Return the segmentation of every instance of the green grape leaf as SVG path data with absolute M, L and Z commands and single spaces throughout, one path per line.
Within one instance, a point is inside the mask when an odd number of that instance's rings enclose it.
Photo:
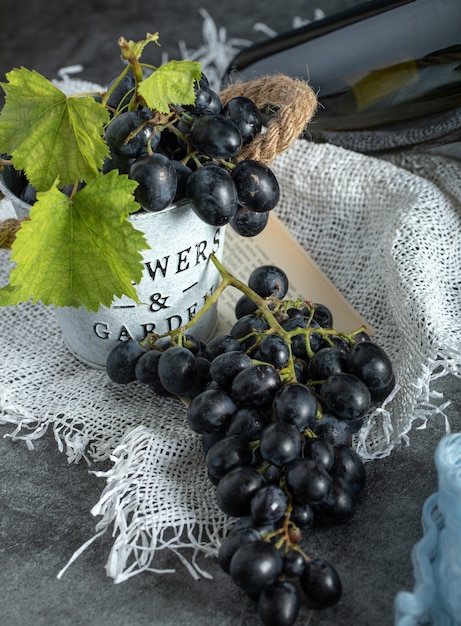
M 161 113 L 168 113 L 170 104 L 186 105 L 194 103 L 196 97 L 194 87 L 195 83 L 199 81 L 201 76 L 201 64 L 197 62 L 186 60 L 177 61 L 171 60 L 158 68 L 149 76 L 140 83 L 138 89 L 139 93 L 146 103 L 148 107 Z
M 59 191 L 55 184 L 50 190 L 37 194 L 38 201 L 31 207 L 30 220 L 23 222 L 12 248 L 12 261 L 16 263 L 10 274 L 10 285 L 0 290 L 0 304 L 5 305 L 31 301 L 35 303 L 39 301 L 46 305 L 84 307 L 90 311 L 97 311 L 101 305 L 109 306 L 115 297 L 128 296 L 138 303 L 139 299 L 134 285 L 140 282 L 144 266 L 141 250 L 149 248 L 143 234 L 127 220 L 128 215 L 140 208 L 133 195 L 136 183 L 114 170 L 88 183 L 71 198 Z
M 104 157 L 108 155 L 108 148 L 103 139 L 103 130 L 110 117 L 104 106 L 89 96 L 67 96 L 38 72 L 21 68 L 13 70 L 6 75 L 9 83 L 2 84 L 5 94 L 5 104 L 0 115 L 0 151 L 12 155 L 15 168 L 24 170 L 29 181 L 40 191 L 47 191 L 58 177 L 62 186 L 77 181 L 89 181 L 96 176 L 103 163 Z

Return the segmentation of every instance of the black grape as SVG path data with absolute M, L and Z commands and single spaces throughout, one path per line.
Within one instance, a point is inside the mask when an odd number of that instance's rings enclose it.
M 245 515 L 239 518 L 233 525 L 230 532 L 233 533 L 238 531 L 244 528 L 253 528 L 262 536 L 264 533 L 271 532 L 275 529 L 273 524 L 258 525 L 251 515 Z
M 163 387 L 169 392 L 176 395 L 183 395 L 190 389 L 194 381 L 196 373 L 196 359 L 193 353 L 189 350 L 181 346 L 173 346 L 162 352 L 158 362 L 158 377 Z
M 269 218 L 269 213 L 265 212 L 263 213 L 249 210 L 249 209 L 240 206 L 230 222 L 230 226 L 240 235 L 244 237 L 254 237 L 262 232 L 267 225 Z
M 249 287 L 264 299 L 272 296 L 282 300 L 288 291 L 289 283 L 286 273 L 279 267 L 272 265 L 261 265 L 254 269 L 251 273 L 247 282 Z
M 313 523 L 314 519 L 314 510 L 310 505 L 306 503 L 302 504 L 294 502 L 292 507 L 292 511 L 290 515 L 290 519 L 299 529 L 303 529 L 311 527 Z
M 228 435 L 211 446 L 206 455 L 206 465 L 209 473 L 218 478 L 221 478 L 232 469 L 239 466 L 250 465 L 252 460 L 253 454 L 251 447 L 248 441 L 239 435 Z
M 200 339 L 196 336 L 189 333 L 187 333 L 182 336 L 180 342 L 178 337 L 172 338 L 170 343 L 173 345 L 181 345 L 186 348 L 190 350 L 194 355 L 198 356 L 204 353 L 206 348 L 206 344 Z
M 297 588 L 292 582 L 284 580 L 279 580 L 264 588 L 259 596 L 257 610 L 260 618 L 264 626 L 292 626 L 295 622 L 299 613 L 299 596 Z
M 350 521 L 356 513 L 357 507 L 357 503 L 355 495 L 349 486 L 342 478 L 334 477 L 330 490 L 326 499 L 314 508 L 314 515 L 315 521 L 323 526 L 341 525 Z
M 272 545 L 264 541 L 247 543 L 240 547 L 234 554 L 231 560 L 229 569 L 231 577 L 238 586 L 248 594 L 258 594 L 266 587 L 275 582 L 282 570 L 283 561 L 281 553 Z
M 307 346 L 314 352 L 318 351 L 321 347 L 322 337 L 320 333 L 313 332 L 301 333 L 294 333 L 291 337 L 291 346 L 293 355 L 298 358 L 308 361 L 309 357 Z M 314 320 L 307 316 L 295 316 L 282 323 L 282 327 L 289 332 L 298 329 L 302 329 L 319 328 L 318 323 Z
M 363 341 L 370 341 L 370 337 L 368 333 L 366 331 L 362 330 L 362 331 L 355 333 L 354 334 L 353 338 L 355 343 L 359 343 Z
M 331 469 L 332 475 L 342 478 L 350 487 L 356 496 L 364 489 L 366 481 L 366 472 L 364 464 L 357 452 L 352 448 L 344 445 L 334 446 L 334 462 Z
M 338 335 L 329 335 L 328 338 L 324 338 L 321 343 L 321 348 L 326 347 L 334 347 L 344 355 L 345 355 L 349 352 L 350 346 L 349 341 L 345 338 Z
M 149 387 L 153 393 L 162 397 L 174 397 L 174 394 L 171 393 L 164 388 L 160 381 L 161 380 L 154 380 L 153 382 L 149 383 Z
M 196 373 L 192 384 L 184 395 L 190 401 L 202 392 L 211 381 L 210 368 L 210 362 L 204 357 L 199 354 L 196 358 Z
M 106 362 L 106 371 L 110 379 L 115 382 L 121 384 L 126 384 L 136 380 L 136 364 L 138 360 L 145 352 L 138 342 L 132 340 L 128 340 L 117 344 L 109 353 Z
M 309 459 L 297 458 L 288 467 L 285 475 L 287 487 L 297 502 L 312 505 L 318 504 L 326 499 L 330 490 L 333 480 L 324 466 Z
M 279 484 L 282 477 L 282 469 L 274 465 L 269 464 L 263 460 L 264 465 L 263 470 L 264 477 L 267 484 Z
M 229 423 L 226 431 L 228 435 L 233 434 L 237 434 L 243 437 L 249 441 L 255 441 L 260 438 L 262 430 L 267 424 L 268 419 L 265 414 L 256 407 L 241 407 L 233 416 Z
M 345 355 L 335 347 L 325 347 L 319 349 L 309 361 L 309 376 L 311 380 L 322 380 L 329 377 L 330 375 L 343 372 L 347 372 L 347 363 Z
M 309 459 L 322 465 L 328 471 L 331 469 L 335 460 L 335 447 L 326 438 L 314 437 L 306 440 L 303 447 L 303 458 Z
M 169 158 L 178 162 L 187 157 L 188 151 L 188 145 L 182 135 L 187 134 L 188 132 L 188 126 L 179 120 L 173 124 L 171 129 L 167 128 L 162 131 L 160 135 L 160 141 L 155 151 L 163 154 Z M 172 129 L 176 129 L 178 133 L 177 135 Z M 188 165 L 187 168 L 192 169 Z
M 30 183 L 28 183 L 24 188 L 21 193 L 20 195 L 20 199 L 27 203 L 27 204 L 32 205 L 37 201 L 37 191 L 35 187 Z
M 157 350 L 148 350 L 136 361 L 135 370 L 136 379 L 140 382 L 148 384 L 152 384 L 153 382 L 158 380 L 158 362 L 162 353 Z
M 243 517 L 251 514 L 251 500 L 256 492 L 265 485 L 265 481 L 262 475 L 254 468 L 250 466 L 241 466 L 231 470 L 222 477 L 217 487 L 216 493 L 217 503 L 221 510 L 226 514 L 235 517 Z
M 260 444 L 260 454 L 264 460 L 276 466 L 281 467 L 293 461 L 301 454 L 302 442 L 301 436 L 296 427 L 287 422 L 277 421 L 266 426 L 261 435 Z
M 284 554 L 283 561 L 283 574 L 290 578 L 296 578 L 300 576 L 304 570 L 306 560 L 304 555 L 297 550 L 292 549 Z
M 243 96 L 237 96 L 228 101 L 224 106 L 222 110 L 223 115 L 230 118 L 236 125 L 239 130 L 244 145 L 249 143 L 262 131 L 262 119 L 259 110 L 251 99 Z
M 237 549 L 246 544 L 253 542 L 260 541 L 261 537 L 256 529 L 250 527 L 246 528 L 242 528 L 234 531 L 226 536 L 221 542 L 218 552 L 218 562 L 224 572 L 229 573 L 230 562 Z
M 359 416 L 359 417 L 352 419 L 343 420 L 347 425 L 352 434 L 354 434 L 360 430 L 365 420 L 364 416 Z
M 321 386 L 320 395 L 321 399 L 328 411 L 342 419 L 355 419 L 364 415 L 369 408 L 371 403 L 371 397 L 370 392 L 365 384 L 358 378 L 352 374 L 344 373 L 340 373 L 329 376 Z
M 203 114 L 220 113 L 222 109 L 222 102 L 218 94 L 212 89 L 201 81 L 199 86 L 196 90 L 196 97 L 194 105 L 188 105 L 184 106 L 185 109 L 194 115 L 198 116 Z
M 108 362 L 119 366 L 114 376 L 127 383 L 135 378 L 163 395 L 179 395 L 187 403 L 187 422 L 191 430 L 200 436 L 209 480 L 215 487 L 217 505 L 225 516 L 239 518 L 219 547 L 219 561 L 222 568 L 256 604 L 263 625 L 293 626 L 299 612 L 298 589 L 302 589 L 310 609 L 325 609 L 337 603 L 342 595 L 342 584 L 336 569 L 324 559 L 312 557 L 301 548 L 302 530 L 346 524 L 353 518 L 366 485 L 365 465 L 353 446 L 352 434 L 362 426 L 376 389 L 382 393 L 395 383 L 394 373 L 385 353 L 370 342 L 367 335 L 343 334 L 333 329 L 331 311 L 323 305 L 304 300 L 284 300 L 289 284 L 285 272 L 277 266 L 262 265 L 251 272 L 247 285 L 260 296 L 253 295 L 236 281 L 228 283 L 243 292 L 234 307 L 236 320 L 227 334 L 216 336 L 206 344 L 191 333 L 192 322 L 178 332 L 156 340 L 153 350 L 146 352 L 135 342 L 114 352 Z M 230 179 L 225 168 L 206 162 L 189 176 L 188 184 L 217 172 Z
M 342 445 L 352 446 L 352 434 L 347 422 L 329 414 L 324 414 L 320 420 L 316 420 L 311 424 L 311 428 L 318 437 L 325 438 L 332 444 L 335 445 L 344 444 Z
M 374 388 L 370 389 L 371 398 L 373 402 L 381 402 L 385 400 L 393 390 L 395 386 L 395 376 L 393 375 L 387 385 L 380 388 Z
M 171 163 L 175 170 L 177 183 L 175 195 L 173 199 L 174 202 L 178 202 L 186 198 L 186 193 L 187 181 L 189 177 L 192 173 L 192 170 L 186 165 L 180 161 L 173 159 L 172 158 Z
M 298 308 L 300 307 L 289 307 L 286 312 L 287 314 L 287 321 L 288 319 L 292 319 L 296 317 L 309 317 L 310 313 L 308 308 L 303 306 L 304 307 Z
M 226 392 L 220 389 L 207 389 L 194 398 L 190 404 L 187 411 L 187 421 L 190 429 L 199 434 L 205 434 L 223 430 L 237 409 L 236 404 Z
M 236 125 L 233 121 L 218 112 L 217 114 L 206 114 L 194 119 L 190 128 L 190 140 L 193 146 L 203 154 L 211 158 L 228 160 L 234 158 L 240 151 L 242 144 L 242 139 L 239 131 Z
M 302 384 L 298 383 L 287 383 L 281 387 L 274 398 L 272 406 L 274 415 L 277 419 L 282 420 L 294 425 L 300 432 L 310 427 L 316 416 L 318 402 L 315 396 L 309 388 Z
M 340 600 L 342 593 L 342 584 L 339 576 L 335 568 L 329 563 L 322 559 L 316 558 L 307 561 L 303 572 L 299 580 L 303 591 L 310 607 L 316 609 L 324 609 L 335 605 Z
M 253 314 L 247 314 L 237 320 L 230 330 L 230 334 L 237 339 L 240 340 L 241 349 L 245 351 L 253 345 L 256 341 L 256 335 L 252 333 L 258 333 L 263 332 L 268 329 L 268 324 L 263 318 Z
M 308 380 L 308 363 L 305 359 L 301 359 L 298 357 L 294 357 L 293 361 L 294 365 L 294 369 L 296 378 L 296 381 L 305 384 Z
M 74 184 L 71 183 L 66 185 L 62 188 L 61 192 L 69 197 L 74 193 Z M 76 190 L 77 192 L 84 188 L 85 187 L 85 183 L 80 181 L 77 185 Z
M 277 204 L 280 198 L 280 188 L 276 176 L 270 168 L 254 160 L 248 159 L 239 162 L 231 173 L 237 189 L 239 204 L 245 208 L 257 212 L 267 212 L 273 209 Z
M 219 431 L 201 434 L 200 437 L 204 454 L 206 455 L 213 445 L 219 441 L 225 438 L 226 434 L 224 430 L 219 430 Z
M 232 381 L 231 391 L 234 398 L 242 405 L 252 407 L 250 406 L 264 407 L 270 404 L 275 394 L 281 385 L 281 381 L 280 376 L 276 369 L 269 365 L 263 364 L 257 364 L 246 368 L 239 372 Z
M 240 349 L 240 345 L 236 338 L 229 334 L 223 335 L 218 335 L 211 339 L 206 345 L 205 352 L 205 356 L 211 361 L 218 355 L 228 351 L 234 351 Z
M 221 387 L 230 387 L 235 377 L 243 370 L 251 366 L 251 359 L 249 355 L 239 349 L 238 350 L 225 352 L 215 357 L 211 363 L 210 368 L 210 373 L 213 380 Z
M 326 305 L 318 303 L 312 304 L 313 310 L 313 319 L 323 328 L 333 328 L 333 315 L 330 309 Z
M 210 165 L 205 167 L 200 167 L 189 176 L 186 187 L 186 196 L 190 203 L 193 210 L 198 216 L 201 219 L 208 224 L 216 226 L 222 226 L 228 223 L 233 217 L 237 210 L 237 192 L 231 176 L 227 171 L 217 165 Z
M 129 174 L 130 169 L 135 159 L 121 156 L 110 150 L 110 156 L 104 159 L 102 172 L 106 173 L 113 170 L 118 170 L 119 174 Z
M 128 105 L 131 99 L 135 85 L 135 80 L 132 73 L 128 73 L 123 76 L 106 101 L 106 104 L 109 108 L 114 109 L 122 108 Z M 113 86 L 118 77 L 110 81 L 107 91 Z
M 257 523 L 264 524 L 271 522 L 275 522 L 281 519 L 284 515 L 288 506 L 288 497 L 282 488 L 274 484 L 270 484 L 259 489 L 254 495 L 251 501 L 251 514 Z
M 176 171 L 171 162 L 165 155 L 155 153 L 150 155 L 138 158 L 133 163 L 130 168 L 129 177 L 138 183 L 135 193 L 136 200 L 140 203 L 143 208 L 148 211 L 159 211 L 165 208 L 171 204 L 175 196 L 177 185 Z
M 370 341 L 361 341 L 353 346 L 347 355 L 347 362 L 350 372 L 354 374 L 364 382 L 374 396 L 384 400 L 385 395 L 391 391 L 394 384 L 394 377 L 392 364 L 386 352 L 378 345 Z
M 244 293 L 238 300 L 235 305 L 234 310 L 235 316 L 237 320 L 247 315 L 252 314 L 257 310 L 257 306 L 255 302 L 251 298 Z
M 105 139 L 111 150 L 121 156 L 128 158 L 135 158 L 147 154 L 147 145 L 150 141 L 152 149 L 155 149 L 160 139 L 160 135 L 154 132 L 154 126 L 148 123 L 152 117 L 149 112 L 142 110 L 124 112 L 113 118 L 106 128 Z
M 287 366 L 291 355 L 290 349 L 284 338 L 276 334 L 271 334 L 264 337 L 258 347 L 260 360 L 261 360 L 272 365 L 277 369 L 282 369 Z

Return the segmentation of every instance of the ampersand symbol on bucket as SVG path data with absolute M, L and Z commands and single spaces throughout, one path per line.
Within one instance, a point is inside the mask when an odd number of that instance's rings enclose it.
M 154 312 L 156 312 L 162 309 L 166 309 L 170 307 L 166 304 L 166 303 L 169 297 L 170 296 L 162 297 L 161 293 L 156 292 L 158 293 L 155 293 L 150 296 L 151 302 L 150 310 Z

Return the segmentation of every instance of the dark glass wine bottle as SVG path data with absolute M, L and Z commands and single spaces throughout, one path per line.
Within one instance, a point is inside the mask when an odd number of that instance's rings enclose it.
M 318 95 L 319 107 L 307 131 L 311 139 L 332 141 L 350 147 L 367 147 L 370 151 L 423 142 L 447 143 L 461 140 L 461 0 L 369 0 L 358 5 L 249 47 L 237 54 L 230 66 L 224 81 L 250 80 L 264 75 L 282 73 L 307 80 Z M 377 130 L 384 130 L 383 140 L 373 144 L 372 134 Z

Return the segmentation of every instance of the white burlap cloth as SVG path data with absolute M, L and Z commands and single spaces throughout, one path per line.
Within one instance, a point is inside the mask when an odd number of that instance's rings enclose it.
M 362 430 L 355 444 L 366 459 L 387 456 L 402 439 L 411 443 L 411 425 L 423 426 L 428 419 L 445 419 L 446 400 L 431 392 L 431 380 L 446 373 L 461 374 L 461 292 L 461 163 L 438 156 L 399 154 L 392 163 L 329 145 L 316 145 L 300 139 L 272 165 L 283 189 L 277 213 L 317 263 L 376 330 L 375 339 L 387 350 L 393 361 L 400 390 L 386 408 L 389 418 L 382 421 L 378 410 Z M 214 552 L 228 521 L 215 504 L 214 490 L 207 478 L 199 439 L 187 429 L 184 407 L 178 401 L 156 398 L 142 385 L 117 386 L 102 372 L 77 362 L 66 350 L 52 311 L 39 305 L 1 308 L 2 341 L 0 345 L 0 422 L 11 426 L 3 432 L 30 445 L 50 429 L 71 463 L 85 459 L 107 483 L 93 512 L 97 520 L 95 537 L 111 528 L 115 539 L 107 564 L 107 574 L 119 582 L 143 570 L 155 570 L 155 551 L 166 548 L 174 550 L 195 575 L 204 575 L 187 546 L 195 549 L 194 555 Z M 2 285 L 6 283 L 9 268 L 8 253 L 2 250 L 0 264 Z M 98 472 L 98 462 L 110 458 L 113 464 L 107 472 Z
M 382 411 L 375 411 L 354 442 L 364 459 L 376 459 L 390 454 L 395 446 L 403 441 L 411 443 L 411 426 L 424 427 L 427 420 L 446 419 L 444 410 L 449 401 L 430 390 L 434 378 L 449 373 L 461 375 L 461 162 L 432 154 L 401 152 L 385 159 L 373 158 L 332 145 L 313 144 L 300 139 L 272 165 L 283 191 L 277 212 L 292 233 L 323 270 L 376 331 L 375 338 L 392 357 L 400 390 Z M 0 423 L 4 434 L 29 445 L 51 430 L 70 464 L 84 459 L 105 482 L 99 501 L 91 511 L 97 519 L 95 534 L 82 549 L 109 529 L 114 540 L 105 570 L 117 583 L 144 570 L 155 571 L 155 553 L 162 548 L 174 551 L 194 576 L 207 576 L 195 559 L 200 554 L 214 554 L 229 520 L 216 508 L 214 490 L 207 477 L 199 438 L 189 431 L 185 421 L 185 409 L 178 401 L 156 398 L 142 385 L 116 386 L 103 371 L 93 370 L 74 359 L 66 349 L 52 311 L 40 306 L 25 305 L 0 309 L 2 340 L 0 344 Z M 9 253 L 0 251 L 0 282 L 5 285 L 8 279 Z M 109 471 L 98 471 L 98 462 L 111 459 Z M 0 217 L 9 211 L 5 199 L 0 203 Z

